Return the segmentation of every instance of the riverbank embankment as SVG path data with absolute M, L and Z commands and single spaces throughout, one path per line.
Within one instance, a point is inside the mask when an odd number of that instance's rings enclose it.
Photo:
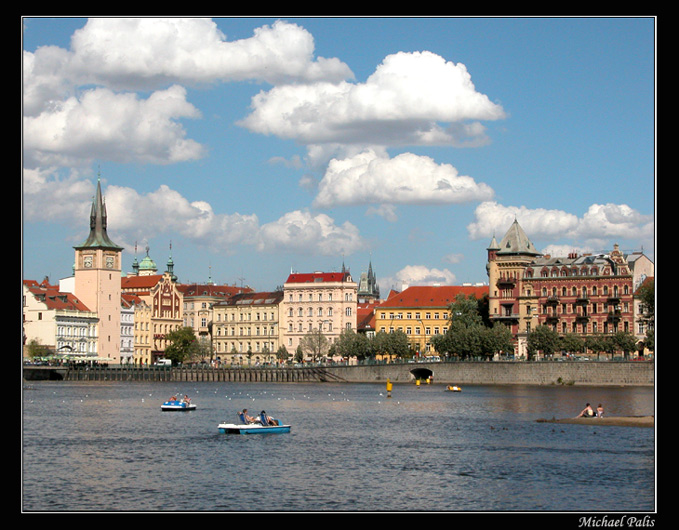
M 302 367 L 216 367 L 208 366 L 162 367 L 156 366 L 144 367 L 120 365 L 116 366 L 60 366 L 56 367 L 24 366 L 24 380 L 112 381 L 142 381 L 249 382 L 254 383 L 265 382 L 331 382 L 370 383 L 390 381 L 395 384 L 419 381 L 461 385 L 477 384 L 566 385 L 582 385 L 653 386 L 655 381 L 654 361 L 557 362 L 537 361 L 466 361 L 461 362 L 402 363 L 346 365 L 306 365 Z

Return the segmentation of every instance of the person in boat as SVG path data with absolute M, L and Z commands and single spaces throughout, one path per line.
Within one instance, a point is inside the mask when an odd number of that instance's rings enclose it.
M 183 399 L 181 400 L 184 402 L 188 404 L 190 404 L 190 397 L 189 399 L 188 395 L 185 395 Z
M 604 410 L 602 404 L 599 404 L 597 408 L 596 414 L 599 418 L 603 417 L 604 413 Z
M 256 419 L 248 415 L 248 413 L 247 409 L 243 409 L 242 414 L 243 420 L 246 424 L 253 423 L 257 423 Z
M 261 411 L 260 416 L 260 420 L 263 426 L 267 426 L 276 425 L 279 423 L 276 420 L 271 417 L 267 415 L 265 411 Z
M 587 403 L 585 409 L 584 407 L 583 411 L 577 416 L 580 417 L 592 418 L 596 416 L 595 411 L 594 411 L 589 403 Z

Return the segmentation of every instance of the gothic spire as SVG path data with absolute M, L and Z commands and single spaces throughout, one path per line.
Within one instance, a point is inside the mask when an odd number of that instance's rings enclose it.
M 107 217 L 105 205 L 101 190 L 100 178 L 98 177 L 96 194 L 93 200 L 90 215 L 90 233 L 87 239 L 79 246 L 75 249 L 92 248 L 107 248 L 117 250 L 122 250 L 122 248 L 111 241 L 107 233 Z

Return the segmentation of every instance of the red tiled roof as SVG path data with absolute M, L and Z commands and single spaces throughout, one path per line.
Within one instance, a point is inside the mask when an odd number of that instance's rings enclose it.
M 374 309 L 379 305 L 379 301 L 372 301 L 374 302 L 362 303 L 357 304 L 357 327 L 358 331 L 375 329 L 375 316 Z
M 466 297 L 472 295 L 479 299 L 488 294 L 489 290 L 488 286 L 411 286 L 400 293 L 394 294 L 379 306 L 380 308 L 395 307 L 446 307 L 455 301 L 457 295 L 461 294 Z
M 127 276 L 121 278 L 121 287 L 123 290 L 134 291 L 148 291 L 155 286 L 164 275 L 147 275 L 145 276 Z
M 60 292 L 56 286 L 51 286 L 45 283 L 39 284 L 36 282 L 29 280 L 24 282 L 29 291 L 40 301 L 44 303 L 48 309 L 58 310 L 59 309 L 89 312 L 90 310 L 83 302 L 76 298 L 74 294 L 66 292 Z
M 315 272 L 313 273 L 291 273 L 285 283 L 311 283 L 334 282 L 341 282 L 345 280 L 347 273 L 341 272 L 323 273 L 325 272 Z

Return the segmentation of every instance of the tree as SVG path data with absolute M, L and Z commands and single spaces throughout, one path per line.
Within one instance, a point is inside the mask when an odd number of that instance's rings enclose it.
M 479 301 L 472 295 L 466 297 L 462 294 L 458 294 L 454 302 L 449 305 L 450 323 L 459 323 L 467 327 L 479 326 L 483 325 L 483 319 L 480 312 Z
M 323 333 L 318 329 L 314 329 L 305 335 L 300 342 L 300 348 L 305 352 L 310 354 L 314 362 L 326 355 L 329 349 L 329 344 L 327 339 Z
M 538 325 L 534 330 L 529 333 L 527 341 L 529 359 L 539 351 L 546 355 L 550 355 L 557 351 L 559 344 L 559 334 L 551 328 L 545 325 Z
M 333 354 L 340 356 L 343 358 L 355 357 L 360 360 L 368 356 L 368 338 L 363 334 L 356 333 L 353 329 L 348 328 L 343 330 L 339 337 L 335 342 L 332 347 Z
M 291 356 L 288 352 L 286 347 L 282 344 L 278 349 L 276 355 L 276 356 L 280 363 L 288 361 Z
M 194 332 L 191 327 L 182 327 L 167 334 L 166 337 L 168 344 L 165 350 L 165 357 L 171 360 L 173 365 L 179 364 L 191 358 L 197 351 L 197 344 Z
M 497 321 L 492 327 L 485 327 L 480 328 L 482 336 L 481 345 L 482 343 L 482 354 L 490 358 L 498 352 L 510 353 L 514 353 L 514 346 L 513 337 L 510 329 L 505 325 Z
M 573 333 L 566 333 L 560 337 L 560 349 L 567 352 L 572 353 L 583 353 L 585 346 L 585 341 L 583 337 Z

